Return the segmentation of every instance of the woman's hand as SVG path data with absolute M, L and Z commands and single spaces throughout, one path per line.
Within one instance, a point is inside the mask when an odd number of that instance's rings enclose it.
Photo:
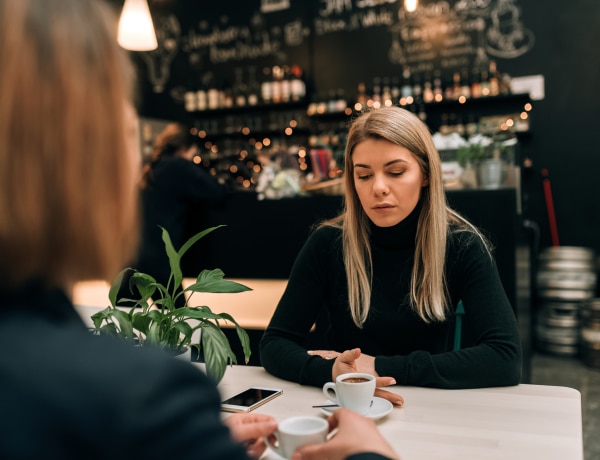
M 381 388 L 380 387 L 395 385 L 397 381 L 392 377 L 380 377 L 375 370 L 375 357 L 366 354 L 362 354 L 359 347 L 342 353 L 337 357 L 332 370 L 332 374 L 333 382 L 340 375 L 346 373 L 355 372 L 367 373 L 376 376 L 376 389 L 374 395 L 387 400 L 396 406 L 402 406 L 404 403 L 403 397 L 399 395 Z
M 264 441 L 264 437 L 271 435 L 277 430 L 278 425 L 277 421 L 273 417 L 262 414 L 239 413 L 232 415 L 224 420 L 225 425 L 227 425 L 230 430 L 232 438 L 237 442 L 246 446 L 247 452 L 250 457 L 258 459 L 266 449 L 266 445 Z
M 340 408 L 333 413 L 328 419 L 331 431 L 338 429 L 327 442 L 302 447 L 296 450 L 292 456 L 292 460 L 310 460 L 315 459 L 342 460 L 353 454 L 364 453 L 377 453 L 389 459 L 400 459 L 387 441 L 380 433 L 374 421 L 348 409 Z

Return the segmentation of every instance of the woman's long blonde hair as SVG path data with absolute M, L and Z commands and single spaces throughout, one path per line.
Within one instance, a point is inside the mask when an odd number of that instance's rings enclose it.
M 5 286 L 17 286 L 35 277 L 51 285 L 65 287 L 75 281 L 92 278 L 111 279 L 133 254 L 137 241 L 138 204 L 135 183 L 140 165 L 136 153 L 136 117 L 133 105 L 134 71 L 125 52 L 117 45 L 115 13 L 103 2 L 91 0 L 0 0 L 0 283 Z
M 445 320 L 449 307 L 444 269 L 447 237 L 450 223 L 457 225 L 459 229 L 473 230 L 482 238 L 482 234 L 457 213 L 448 207 L 442 179 L 441 161 L 428 128 L 419 118 L 409 111 L 395 107 L 386 107 L 365 112 L 355 119 L 350 128 L 345 151 L 344 169 L 345 173 L 345 192 L 344 209 L 338 217 L 323 223 L 323 225 L 342 226 L 344 260 L 347 279 L 350 310 L 355 324 L 360 328 L 368 316 L 370 307 L 372 276 L 371 247 L 369 241 L 369 219 L 362 207 L 355 189 L 352 156 L 355 146 L 366 139 L 383 139 L 408 149 L 419 163 L 424 176 L 430 183 L 422 189 L 421 203 L 422 207 L 418 220 L 415 256 L 410 288 L 410 303 L 417 313 L 425 322 Z

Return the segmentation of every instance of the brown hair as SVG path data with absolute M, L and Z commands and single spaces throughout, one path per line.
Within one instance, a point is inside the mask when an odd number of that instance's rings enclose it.
M 152 166 L 163 157 L 175 156 L 195 145 L 199 143 L 198 137 L 192 134 L 191 129 L 182 123 L 174 123 L 167 124 L 161 133 L 158 134 L 153 145 L 153 151 L 150 157 L 145 163 L 142 170 L 142 176 L 140 182 L 140 188 L 145 189 L 150 185 L 153 179 Z
M 66 287 L 74 281 L 94 278 L 111 279 L 136 250 L 138 210 L 135 182 L 139 165 L 139 151 L 135 151 L 137 135 L 133 107 L 133 70 L 125 52 L 116 44 L 116 24 L 114 12 L 103 2 L 92 0 L 0 0 L 0 170 L 0 283 L 13 287 L 35 276 L 55 286 Z
M 396 107 L 387 107 L 365 112 L 355 119 L 350 128 L 345 151 L 345 192 L 344 209 L 340 215 L 323 224 L 341 226 L 343 233 L 344 259 L 348 284 L 350 310 L 355 323 L 359 328 L 367 318 L 370 307 L 372 271 L 371 250 L 369 239 L 369 220 L 361 205 L 354 184 L 352 154 L 357 144 L 368 139 L 382 139 L 408 149 L 419 163 L 424 177 L 428 179 L 428 185 L 422 189 L 422 206 L 418 222 L 414 263 L 412 274 L 410 300 L 417 314 L 426 322 L 443 320 L 449 309 L 444 268 L 447 235 L 450 231 L 450 224 L 454 224 L 455 231 L 473 231 L 487 244 L 486 240 L 477 229 L 447 205 L 443 182 L 440 157 L 428 128 L 417 116 L 407 110 Z

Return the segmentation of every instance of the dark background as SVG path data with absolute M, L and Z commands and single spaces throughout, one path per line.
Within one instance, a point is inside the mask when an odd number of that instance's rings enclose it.
M 159 55 L 150 53 L 132 53 L 139 69 L 142 94 L 141 114 L 150 118 L 179 119 L 186 116 L 181 99 L 186 88 L 193 88 L 199 79 L 232 80 L 235 67 L 298 64 L 303 67 L 313 95 L 326 93 L 331 89 L 343 88 L 348 99 L 353 99 L 358 81 L 370 81 L 373 77 L 399 75 L 403 65 L 390 59 L 391 47 L 405 25 L 415 23 L 397 13 L 403 2 L 390 0 L 354 0 L 331 2 L 320 0 L 290 0 L 290 7 L 283 11 L 259 14 L 261 5 L 269 2 L 257 0 L 148 0 L 157 30 L 167 15 L 173 14 L 180 23 L 182 36 L 194 30 L 205 38 L 217 29 L 222 32 L 234 25 L 238 33 L 248 33 L 228 44 L 266 45 L 259 49 L 265 55 L 249 58 L 238 55 L 223 62 L 213 62 L 208 43 L 191 50 L 183 43 L 178 43 L 168 70 L 169 76 L 160 92 L 148 81 L 149 59 Z M 596 190 L 600 159 L 597 136 L 599 132 L 600 81 L 600 3 L 596 0 L 514 0 L 520 11 L 519 22 L 534 38 L 525 54 L 509 58 L 487 55 L 497 61 L 499 69 L 514 76 L 543 75 L 545 79 L 545 100 L 534 101 L 531 123 L 531 135 L 523 156 L 531 160 L 530 167 L 523 167 L 522 182 L 523 218 L 536 222 L 540 226 L 542 248 L 551 244 L 541 172 L 545 167 L 549 171 L 561 245 L 588 246 L 600 251 L 600 207 Z M 479 4 L 487 30 L 492 26 L 491 11 L 500 5 L 500 0 L 464 0 L 441 2 L 421 0 L 422 7 L 441 10 L 438 23 L 430 17 L 429 27 L 439 27 L 457 19 L 443 10 L 447 6 L 472 12 L 457 20 L 471 25 Z M 346 20 L 346 29 L 340 32 L 322 32 L 323 9 L 335 5 L 351 5 L 353 11 L 338 11 L 327 15 L 328 27 L 333 27 Z M 350 29 L 351 20 L 371 10 L 384 25 Z M 285 25 L 301 25 L 295 36 L 301 43 L 287 44 Z M 428 65 L 452 67 L 452 62 L 437 56 Z M 471 63 L 475 56 L 467 53 L 456 57 L 455 64 Z M 410 65 L 427 67 L 428 61 L 416 62 L 421 52 L 414 51 Z M 429 43 L 440 51 L 448 42 L 432 38 Z M 227 49 L 228 43 L 223 42 L 215 48 Z M 466 30 L 465 34 L 473 39 L 473 31 Z M 393 25 L 384 24 L 391 16 Z M 111 0 L 119 7 L 123 1 Z M 369 9 L 358 7 L 370 3 Z

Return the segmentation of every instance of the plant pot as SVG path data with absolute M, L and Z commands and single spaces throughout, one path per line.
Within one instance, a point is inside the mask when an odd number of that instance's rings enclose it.
M 191 362 L 191 347 L 187 347 L 183 352 L 174 355 L 176 359 L 179 359 L 187 362 Z
M 483 189 L 496 189 L 502 187 L 504 181 L 506 166 L 504 161 L 499 159 L 487 159 L 481 161 L 479 165 L 479 186 Z

